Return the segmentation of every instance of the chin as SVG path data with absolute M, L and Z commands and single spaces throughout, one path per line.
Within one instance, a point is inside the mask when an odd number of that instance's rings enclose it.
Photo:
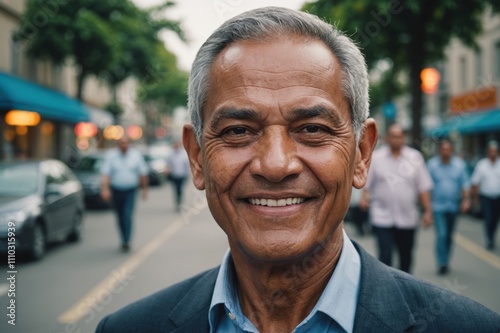
M 238 244 L 238 249 L 250 259 L 263 262 L 281 262 L 283 263 L 292 262 L 313 256 L 322 248 L 322 242 L 311 242 L 289 234 L 290 233 L 283 233 L 282 237 L 278 237 L 274 236 L 272 240 L 266 240 L 265 237 L 260 237 L 256 240 Z

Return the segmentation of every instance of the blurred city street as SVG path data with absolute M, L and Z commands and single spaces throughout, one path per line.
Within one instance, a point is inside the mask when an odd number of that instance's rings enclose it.
M 93 332 L 101 318 L 129 303 L 211 267 L 218 265 L 227 248 L 226 237 L 213 220 L 204 200 L 204 194 L 197 191 L 190 185 L 182 212 L 175 213 L 170 185 L 150 189 L 149 198 L 138 203 L 134 227 L 135 231 L 131 252 L 123 254 L 119 249 L 119 241 L 112 210 L 88 210 L 85 216 L 85 235 L 81 242 L 74 244 L 61 243 L 50 247 L 44 260 L 38 262 L 18 261 L 16 312 L 16 326 L 8 325 L 5 317 L 0 323 L 0 332 L 51 332 Z M 468 217 L 461 217 L 458 224 L 455 247 L 449 275 L 437 276 L 434 249 L 434 228 L 419 231 L 415 258 L 414 275 L 467 296 L 500 313 L 500 292 L 497 285 L 500 280 L 500 249 L 491 252 L 484 250 L 484 239 L 481 221 Z M 358 237 L 350 223 L 346 223 L 346 232 L 373 255 L 375 249 L 374 238 L 370 235 Z M 7 304 L 5 276 L 0 285 L 0 307 L 5 309 Z M 4 261 L 1 266 L 4 276 L 7 271 Z

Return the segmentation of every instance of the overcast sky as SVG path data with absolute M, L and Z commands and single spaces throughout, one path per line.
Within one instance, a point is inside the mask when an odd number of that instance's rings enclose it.
M 182 21 L 182 26 L 189 40 L 187 44 L 182 42 L 172 33 L 166 33 L 161 37 L 165 40 L 167 48 L 175 53 L 178 58 L 179 66 L 185 70 L 189 70 L 196 54 L 199 48 L 212 32 L 226 20 L 245 11 L 256 8 L 268 6 L 278 6 L 299 9 L 306 0 L 176 0 L 176 6 L 168 9 L 169 17 L 178 20 Z M 144 8 L 157 4 L 162 0 L 132 0 L 139 6 Z

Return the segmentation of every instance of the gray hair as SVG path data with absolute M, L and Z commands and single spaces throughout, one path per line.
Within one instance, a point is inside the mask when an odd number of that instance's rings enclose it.
M 193 63 L 189 79 L 188 98 L 188 109 L 191 114 L 192 125 L 199 144 L 201 145 L 203 126 L 203 108 L 206 101 L 211 67 L 217 57 L 226 47 L 235 42 L 245 40 L 259 40 L 292 34 L 303 36 L 322 41 L 333 53 L 341 65 L 342 85 L 343 91 L 350 104 L 352 124 L 356 140 L 359 141 L 363 127 L 363 123 L 369 116 L 368 76 L 367 67 L 363 55 L 353 41 L 342 33 L 316 16 L 307 13 L 279 7 L 266 7 L 249 11 L 239 15 L 223 23 L 207 40 L 200 48 Z

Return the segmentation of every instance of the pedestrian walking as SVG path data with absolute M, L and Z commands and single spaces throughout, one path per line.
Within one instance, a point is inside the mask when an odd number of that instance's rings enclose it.
M 107 153 L 101 169 L 102 178 L 101 191 L 101 196 L 105 202 L 111 202 L 117 217 L 117 223 L 119 230 L 122 244 L 121 245 L 122 250 L 126 252 L 130 249 L 130 243 L 132 228 L 132 221 L 137 192 L 140 186 L 142 190 L 142 195 L 143 199 L 147 199 L 148 175 L 148 168 L 142 154 L 137 150 L 129 146 L 130 144 L 128 137 L 124 137 L 117 141 L 117 147 Z
M 189 161 L 187 154 L 180 141 L 176 141 L 174 144 L 174 149 L 172 153 L 168 156 L 167 161 L 167 166 L 168 180 L 172 183 L 174 190 L 175 210 L 179 212 L 183 197 L 183 191 L 185 182 L 189 175 L 190 171 Z
M 424 209 L 423 218 L 423 225 L 428 227 L 432 222 L 432 211 L 430 199 L 430 191 L 433 185 L 423 157 L 418 151 L 405 145 L 404 131 L 400 125 L 394 124 L 388 128 L 386 135 L 387 145 L 376 150 L 373 154 L 372 164 L 370 168 L 367 183 L 363 191 L 360 205 L 362 209 L 369 209 L 369 218 L 374 232 L 377 238 L 379 260 L 388 265 L 392 266 L 392 257 L 394 245 L 396 246 L 399 256 L 399 267 L 402 271 L 410 272 L 412 261 L 412 253 L 414 245 L 415 233 L 419 219 L 418 200 Z
M 484 221 L 486 240 L 486 246 L 488 250 L 493 250 L 495 246 L 495 235 L 500 217 L 500 162 L 498 159 L 498 143 L 495 141 L 490 141 L 487 146 L 487 157 L 478 161 L 471 178 L 473 196 L 476 207 L 481 207 L 482 214 Z
M 450 256 L 452 245 L 453 233 L 457 216 L 459 212 L 466 213 L 470 207 L 470 185 L 467 173 L 465 162 L 459 158 L 453 155 L 453 147 L 451 142 L 445 139 L 440 142 L 438 156 L 431 158 L 428 162 L 428 168 L 434 184 L 431 194 L 431 199 L 436 235 L 436 254 L 439 267 L 438 274 L 442 275 L 448 273 Z
M 357 231 L 358 236 L 363 236 L 365 233 L 365 225 L 368 219 L 368 215 L 366 210 L 361 209 L 360 205 L 362 194 L 362 189 L 358 189 L 354 187 L 352 189 L 350 203 L 348 212 L 348 216 L 350 220 L 354 225 Z

